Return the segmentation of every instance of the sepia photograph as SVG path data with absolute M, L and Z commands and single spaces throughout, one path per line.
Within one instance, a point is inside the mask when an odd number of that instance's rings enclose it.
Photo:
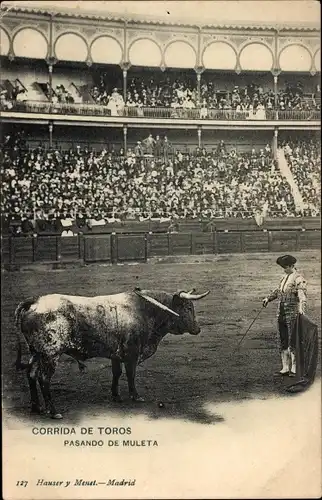
M 321 311 L 321 146 L 320 3 L 314 0 L 28 1 L 3 1 L 0 6 L 1 234 L 2 497 L 6 500 L 33 500 L 322 498 Z

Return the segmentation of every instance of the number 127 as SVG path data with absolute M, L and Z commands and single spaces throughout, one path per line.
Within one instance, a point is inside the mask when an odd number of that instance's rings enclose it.
M 17 481 L 16 486 L 21 487 L 26 487 L 28 485 L 28 481 Z

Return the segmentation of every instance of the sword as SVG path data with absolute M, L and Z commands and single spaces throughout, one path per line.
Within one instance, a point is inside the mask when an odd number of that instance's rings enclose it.
M 239 347 L 245 337 L 259 316 L 260 314 L 263 309 L 263 307 L 261 307 L 261 308 L 254 319 L 252 321 L 244 334 L 238 343 L 235 349 L 234 348 L 233 354 L 235 354 L 235 353 Z

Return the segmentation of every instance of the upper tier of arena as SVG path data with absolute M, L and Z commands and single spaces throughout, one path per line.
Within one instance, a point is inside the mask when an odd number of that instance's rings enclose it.
M 59 7 L 35 8 L 12 5 L 1 18 L 1 54 L 10 58 L 19 57 L 45 59 L 51 63 L 58 61 L 69 61 L 91 63 L 118 64 L 126 69 L 130 66 L 158 67 L 163 69 L 170 68 L 195 68 L 199 73 L 206 69 L 240 71 L 271 71 L 275 74 L 282 72 L 300 72 L 315 73 L 320 71 L 320 45 L 319 26 L 313 23 L 287 24 L 256 23 L 252 24 L 228 22 L 217 24 L 196 18 L 194 22 L 164 21 L 145 14 L 144 17 L 100 14 Z
M 320 121 L 320 33 L 318 24 L 304 21 L 300 23 L 244 22 L 210 22 L 214 17 L 197 14 L 193 21 L 191 15 L 172 16 L 170 20 L 153 15 L 107 14 L 102 10 L 93 11 L 50 5 L 39 8 L 10 3 L 0 20 L 2 71 L 0 108 L 5 119 L 46 119 L 55 121 L 58 115 L 77 115 L 77 120 L 87 120 L 89 116 L 107 123 L 125 125 L 153 122 L 163 125 L 175 119 L 178 125 L 188 123 L 212 127 L 214 122 L 243 122 L 256 129 L 259 120 L 274 125 L 295 121 L 305 127 L 308 121 L 313 125 Z

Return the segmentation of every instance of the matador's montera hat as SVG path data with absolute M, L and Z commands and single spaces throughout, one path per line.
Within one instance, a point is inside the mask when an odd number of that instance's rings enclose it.
M 278 257 L 276 261 L 277 264 L 284 268 L 290 266 L 294 265 L 297 261 L 297 260 L 294 256 L 290 255 L 284 255 L 279 257 Z

